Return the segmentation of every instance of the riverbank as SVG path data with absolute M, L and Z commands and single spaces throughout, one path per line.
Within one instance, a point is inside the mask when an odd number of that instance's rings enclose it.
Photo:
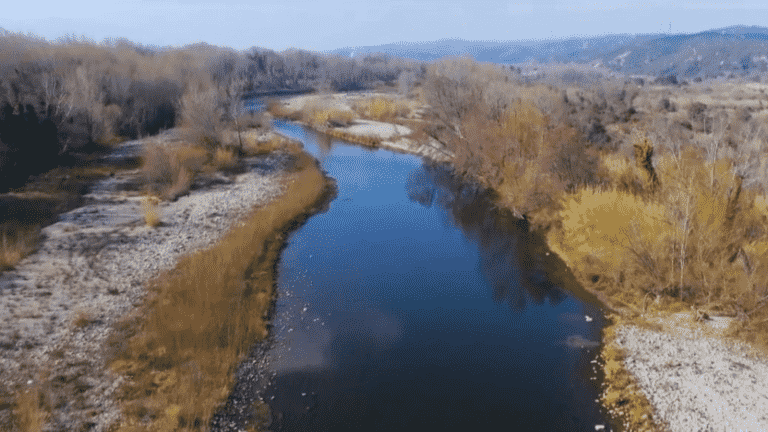
M 420 139 L 415 136 L 415 131 L 411 128 L 395 122 L 396 118 L 389 122 L 357 117 L 353 110 L 364 101 L 393 99 L 390 94 L 366 93 L 306 95 L 273 100 L 269 108 L 272 114 L 281 117 L 300 121 L 307 126 L 328 136 L 374 148 L 379 148 L 426 157 L 434 161 L 443 163 L 451 161 L 454 155 L 447 147 L 433 138 L 425 137 Z M 419 107 L 415 104 L 399 119 L 403 122 L 417 123 L 421 121 Z M 307 120 L 307 110 L 313 110 L 316 117 L 330 117 L 328 123 L 319 123 Z
M 0 325 L 0 379 L 3 384 L 0 423 L 23 430 L 108 430 L 124 417 L 126 386 L 137 380 L 158 378 L 156 373 L 149 377 L 143 377 L 108 362 L 126 353 L 127 341 L 119 331 L 127 330 L 126 322 L 143 329 L 140 311 L 146 312 L 149 282 L 177 267 L 182 257 L 192 257 L 221 243 L 227 233 L 247 225 L 254 210 L 275 213 L 273 224 L 264 226 L 263 238 L 277 238 L 286 224 L 311 208 L 320 192 L 310 188 L 305 201 L 284 194 L 297 188 L 302 174 L 314 176 L 308 183 L 324 189 L 323 176 L 307 156 L 278 152 L 244 159 L 245 173 L 214 173 L 198 177 L 187 195 L 158 206 L 159 223 L 154 227 L 146 226 L 139 169 L 123 171 L 97 183 L 86 196 L 86 205 L 61 215 L 58 222 L 43 229 L 44 238 L 37 252 L 20 261 L 14 269 L 0 274 L 0 315 L 5 318 Z M 132 141 L 121 144 L 114 153 L 121 157 L 139 155 L 143 141 Z M 146 426 L 151 426 L 151 409 L 140 413 Z M 219 402 L 226 395 L 205 395 Z M 251 258 L 263 257 L 255 248 Z
M 740 389 L 754 389 L 754 400 L 760 401 L 768 397 L 768 392 L 759 386 L 768 364 L 756 358 L 753 350 L 736 336 L 739 323 L 735 318 L 702 311 L 690 311 L 680 304 L 654 304 L 644 310 L 637 310 L 604 290 L 595 289 L 583 274 L 579 279 L 586 290 L 596 295 L 612 312 L 613 324 L 605 328 L 601 358 L 597 363 L 604 371 L 606 376 L 601 403 L 614 419 L 614 428 L 621 430 L 663 430 L 682 431 L 735 426 L 750 430 L 768 427 L 768 412 L 765 404 L 750 402 L 741 397 Z M 352 111 L 353 97 L 345 95 L 321 95 L 283 100 L 274 113 L 298 120 L 318 130 L 347 139 L 341 132 L 371 120 L 356 120 L 343 113 Z M 332 121 L 318 127 L 305 119 L 301 109 L 320 103 L 330 111 Z M 359 127 L 354 142 L 374 142 L 379 138 L 372 128 L 367 131 Z M 740 368 L 740 373 L 731 373 L 724 379 L 726 371 Z M 557 245 L 550 240 L 550 248 L 558 253 Z M 404 147 L 402 151 L 421 154 Z M 568 257 L 560 253 L 565 263 Z M 579 269 L 570 268 L 577 274 Z

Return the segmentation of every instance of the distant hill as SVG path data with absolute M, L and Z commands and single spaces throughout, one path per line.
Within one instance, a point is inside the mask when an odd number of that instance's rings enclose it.
M 349 47 L 335 50 L 331 53 L 347 56 L 356 56 L 371 53 L 381 53 L 424 61 L 431 61 L 445 56 L 469 54 L 478 61 L 506 64 L 516 64 L 530 61 L 589 64 L 603 66 L 616 72 L 631 75 L 675 76 L 679 79 L 690 79 L 696 77 L 708 78 L 733 74 L 745 76 L 768 72 L 768 28 L 755 26 L 735 26 L 690 34 L 680 34 L 608 35 L 596 37 L 578 37 L 559 39 L 500 42 L 496 41 L 469 41 L 457 39 L 443 39 L 432 42 L 407 43 L 403 42 L 377 46 Z

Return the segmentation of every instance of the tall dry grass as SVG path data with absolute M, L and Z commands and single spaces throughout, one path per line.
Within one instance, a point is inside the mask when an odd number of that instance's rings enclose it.
M 43 431 L 47 420 L 47 414 L 45 410 L 41 405 L 40 384 L 31 386 L 28 390 L 17 393 L 15 399 L 13 412 L 14 430 L 21 432 L 39 432 Z
M 0 271 L 11 269 L 22 259 L 33 251 L 37 241 L 36 229 L 26 230 L 17 230 L 10 232 L 4 229 L 0 235 Z
M 347 126 L 358 117 L 354 111 L 336 106 L 329 102 L 317 99 L 313 99 L 304 104 L 302 110 L 303 116 L 303 120 L 311 125 L 316 127 L 335 126 Z
M 213 414 L 230 393 L 234 370 L 252 345 L 267 335 L 267 319 L 274 297 L 274 264 L 279 252 L 285 229 L 297 218 L 309 211 L 322 198 L 326 185 L 323 175 L 308 155 L 303 154 L 297 157 L 297 171 L 285 179 L 287 189 L 281 197 L 255 211 L 214 246 L 181 260 L 174 270 L 160 277 L 151 287 L 154 293 L 141 312 L 125 322 L 111 343 L 115 358 L 111 365 L 114 370 L 129 377 L 121 392 L 125 418 L 118 431 L 206 430 Z
M 155 227 L 160 225 L 161 221 L 160 216 L 160 212 L 158 206 L 160 201 L 158 197 L 154 196 L 146 196 L 142 198 L 142 210 L 144 217 L 145 224 L 150 227 Z
M 142 158 L 143 160 L 142 169 L 148 189 L 165 199 L 173 199 L 187 192 L 193 183 L 195 175 L 199 173 L 210 158 L 208 150 L 202 147 L 187 145 L 172 145 L 155 141 L 150 141 L 145 145 Z
M 406 101 L 389 97 L 372 97 L 357 101 L 353 105 L 353 110 L 361 117 L 384 122 L 391 122 L 398 118 L 406 118 L 411 111 L 411 105 Z

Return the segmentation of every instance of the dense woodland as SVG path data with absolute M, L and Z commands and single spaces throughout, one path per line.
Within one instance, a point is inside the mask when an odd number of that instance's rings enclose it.
M 72 163 L 75 155 L 94 151 L 101 145 L 154 134 L 162 130 L 185 124 L 199 130 L 201 136 L 215 146 L 215 134 L 210 133 L 217 125 L 232 121 L 239 114 L 241 98 L 251 93 L 283 89 L 357 90 L 396 80 L 403 70 L 419 70 L 415 63 L 397 60 L 385 55 L 371 55 L 361 58 L 346 58 L 293 49 L 279 52 L 258 48 L 240 51 L 208 45 L 204 43 L 181 47 L 147 47 L 122 39 L 105 41 L 99 44 L 83 39 L 62 39 L 52 42 L 26 35 L 5 32 L 0 35 L 0 183 L 2 191 L 21 186 L 28 178 L 58 165 Z

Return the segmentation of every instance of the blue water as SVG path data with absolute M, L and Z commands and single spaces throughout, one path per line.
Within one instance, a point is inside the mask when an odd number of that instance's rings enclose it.
M 291 236 L 278 264 L 278 297 L 273 332 L 276 343 L 268 354 L 272 383 L 262 394 L 272 409 L 272 430 L 299 431 L 489 430 L 522 431 L 595 431 L 594 425 L 606 423 L 597 403 L 599 380 L 591 368 L 599 348 L 576 348 L 563 342 L 575 334 L 597 342 L 604 322 L 598 302 L 577 287 L 554 255 L 548 255 L 542 240 L 529 232 L 524 223 L 493 207 L 484 194 L 454 178 L 446 168 L 423 163 L 418 157 L 381 150 L 372 150 L 319 136 L 299 125 L 275 120 L 275 130 L 300 141 L 337 183 L 338 193 L 325 212 L 313 216 Z

